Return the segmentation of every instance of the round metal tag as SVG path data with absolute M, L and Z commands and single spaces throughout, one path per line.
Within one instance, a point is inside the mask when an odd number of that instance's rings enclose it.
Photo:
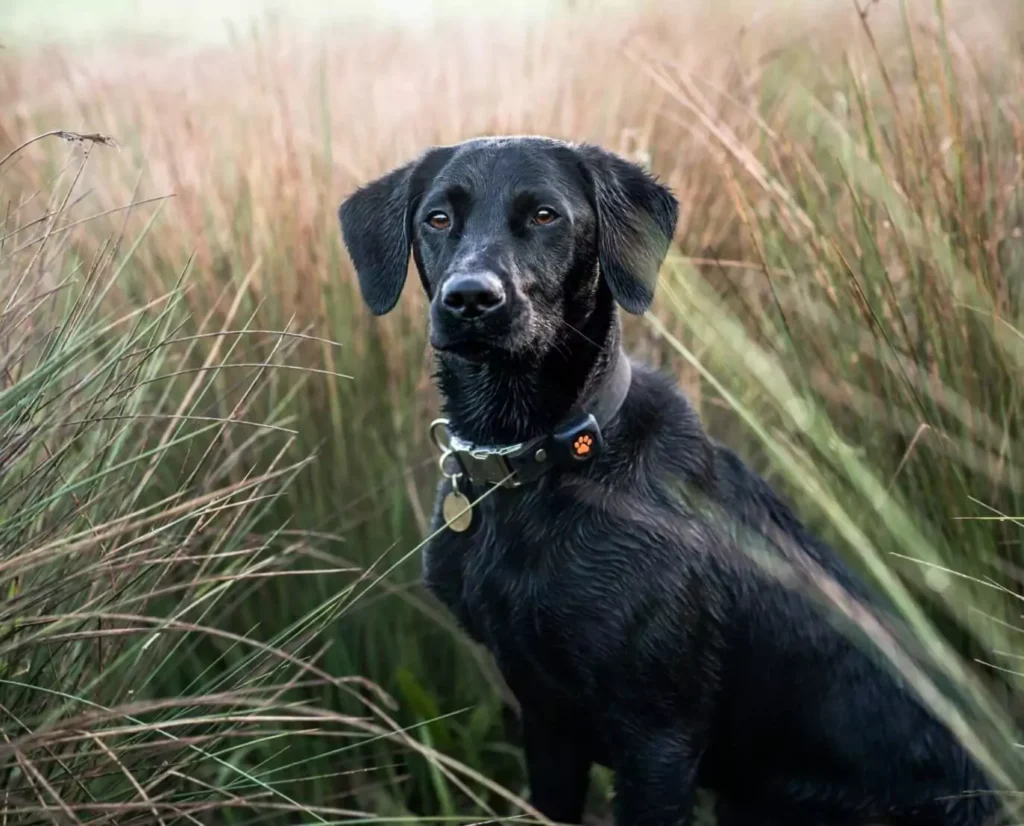
M 469 528 L 472 522 L 472 511 L 470 502 L 464 495 L 454 490 L 446 495 L 442 503 L 442 513 L 449 528 L 457 532 L 464 532 Z

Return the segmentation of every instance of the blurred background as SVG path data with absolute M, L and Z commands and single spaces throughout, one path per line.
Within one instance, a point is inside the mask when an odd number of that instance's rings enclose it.
M 602 144 L 652 169 L 679 195 L 682 216 L 652 314 L 625 322 L 630 351 L 676 376 L 707 425 L 795 503 L 808 523 L 877 583 L 909 621 L 938 678 L 907 673 L 1006 789 L 1022 788 L 1019 747 L 1024 456 L 1024 11 L 1017 0 L 803 0 L 788 3 L 558 0 L 417 3 L 5 0 L 0 5 L 0 792 L 4 822 L 293 823 L 501 819 L 523 815 L 524 774 L 514 704 L 491 664 L 419 585 L 419 563 L 437 472 L 426 429 L 436 410 L 418 279 L 393 314 L 375 320 L 363 309 L 336 222 L 337 205 L 354 187 L 435 145 L 493 133 L 539 133 Z M 610 778 L 596 770 L 590 817 L 607 819 Z

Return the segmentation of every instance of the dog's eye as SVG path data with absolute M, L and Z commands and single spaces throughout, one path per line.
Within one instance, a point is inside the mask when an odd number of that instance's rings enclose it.
M 533 218 L 534 222 L 541 225 L 545 225 L 550 224 L 556 220 L 559 216 L 550 208 L 546 207 L 542 207 L 535 211 Z
M 430 213 L 427 217 L 427 223 L 433 228 L 439 230 L 448 229 L 451 223 L 450 217 L 445 212 L 437 210 Z

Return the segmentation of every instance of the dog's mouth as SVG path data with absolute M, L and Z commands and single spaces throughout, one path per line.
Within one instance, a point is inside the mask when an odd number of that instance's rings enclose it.
M 430 344 L 434 351 L 469 361 L 483 361 L 521 350 L 526 344 L 526 329 L 520 317 L 509 318 L 506 314 L 504 318 L 480 320 L 472 322 L 452 323 L 432 318 L 430 333 Z
M 432 349 L 436 352 L 454 356 L 468 361 L 479 362 L 487 360 L 492 354 L 501 348 L 494 340 L 489 341 L 481 338 L 465 338 L 458 340 L 431 340 Z

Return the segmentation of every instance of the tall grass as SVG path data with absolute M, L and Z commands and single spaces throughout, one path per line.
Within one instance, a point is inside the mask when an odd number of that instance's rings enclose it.
M 712 270 L 677 261 L 664 291 L 671 312 L 688 319 L 689 343 L 674 336 L 656 319 L 653 324 L 723 398 L 765 452 L 765 463 L 825 533 L 876 580 L 909 620 L 934 672 L 919 672 L 894 640 L 876 639 L 1005 788 L 1017 789 L 1022 775 L 1018 740 L 1021 576 L 1021 386 L 1024 364 L 1023 154 L 1021 64 L 1018 41 L 990 37 L 968 45 L 949 24 L 940 2 L 924 19 L 903 3 L 899 22 L 902 47 L 895 55 L 881 43 L 867 5 L 856 13 L 868 49 L 859 57 L 845 52 L 825 85 L 787 79 L 770 105 L 748 110 L 758 124 L 756 148 L 723 121 L 693 75 L 676 71 L 671 59 L 650 60 L 651 77 L 694 115 L 719 151 L 719 169 L 742 225 L 739 236 L 756 282 L 743 289 L 717 284 Z M 967 668 L 964 653 L 978 661 Z
M 170 298 L 180 312 L 157 340 L 174 346 L 131 345 L 171 362 L 164 373 L 237 361 L 259 367 L 205 369 L 139 387 L 166 412 L 210 418 L 186 423 L 191 440 L 159 442 L 169 423 L 129 420 L 159 447 L 159 472 L 144 454 L 121 508 L 161 503 L 187 480 L 194 495 L 269 474 L 273 495 L 247 508 L 260 550 L 215 558 L 197 570 L 249 571 L 187 620 L 299 653 L 269 682 L 282 681 L 314 650 L 322 682 L 288 694 L 338 716 L 367 712 L 337 681 L 364 674 L 397 700 L 387 719 L 410 732 L 349 749 L 325 737 L 293 735 L 253 749 L 292 800 L 362 807 L 382 815 L 511 813 L 516 804 L 423 753 L 436 749 L 517 792 L 524 782 L 510 700 L 491 664 L 420 589 L 417 552 L 435 479 L 426 427 L 437 404 L 428 380 L 423 304 L 414 278 L 394 315 L 375 321 L 363 310 L 335 222 L 336 203 L 351 188 L 433 144 L 485 133 L 539 132 L 601 143 L 651 166 L 680 196 L 684 214 L 654 314 L 626 324 L 632 352 L 676 373 L 714 435 L 726 440 L 791 497 L 813 526 L 882 585 L 912 621 L 947 684 L 935 699 L 955 726 L 961 714 L 972 746 L 1008 785 L 1020 783 L 1012 723 L 1018 712 L 1021 477 L 1021 291 L 1024 284 L 1024 39 L 1011 4 L 878 3 L 817 8 L 815 15 L 684 10 L 655 3 L 600 15 L 567 10 L 519 31 L 472 19 L 427 32 L 365 25 L 315 36 L 267 25 L 224 49 L 122 44 L 113 54 L 63 49 L 5 54 L 0 153 L 47 129 L 70 128 L 115 134 L 122 149 L 98 148 L 80 179 L 91 214 L 174 194 L 166 200 L 96 218 L 61 235 L 70 256 L 104 262 L 109 232 L 146 233 L 112 285 L 88 293 L 117 319 L 146 306 L 161 319 Z M 196 686 L 237 685 L 239 648 L 190 631 L 146 684 L 161 696 L 191 696 Z M 41 141 L 6 164 L 4 189 L 23 201 L 62 172 L 63 156 Z M 356 780 L 333 776 L 344 770 L 373 770 Z M 281 470 L 315 454 L 299 473 Z M 292 430 L 243 425 L 239 418 Z
M 297 343 L 332 344 L 303 332 L 259 329 L 255 313 L 242 311 L 242 293 L 224 288 L 214 302 L 224 327 L 188 313 L 192 263 L 186 258 L 165 291 L 129 307 L 119 292 L 149 234 L 113 233 L 90 255 L 75 250 L 72 228 L 89 224 L 75 214 L 89 155 L 108 137 L 64 132 L 57 136 L 77 145 L 47 188 L 8 203 L 0 251 L 0 796 L 3 822 L 197 823 L 216 813 L 221 822 L 252 822 L 280 817 L 318 823 L 381 815 L 380 797 L 402 787 L 402 752 L 419 753 L 433 774 L 467 790 L 466 768 L 445 763 L 413 739 L 392 719 L 393 699 L 352 671 L 325 669 L 326 635 L 362 586 L 361 572 L 334 554 L 331 538 L 294 527 L 276 511 L 314 457 L 300 448 L 286 401 L 314 371 L 293 363 Z M 301 591 L 312 580 L 334 590 L 334 597 L 280 622 L 240 616 L 239 606 L 259 604 L 267 582 Z M 157 219 L 154 204 L 129 203 L 121 212 L 122 228 L 132 211 L 149 209 L 148 227 Z M 376 743 L 397 742 L 383 763 Z M 281 380 L 276 374 L 300 368 L 300 381 Z M 325 758 L 307 763 L 303 751 Z M 12 163 L 23 146 L 2 161 Z

